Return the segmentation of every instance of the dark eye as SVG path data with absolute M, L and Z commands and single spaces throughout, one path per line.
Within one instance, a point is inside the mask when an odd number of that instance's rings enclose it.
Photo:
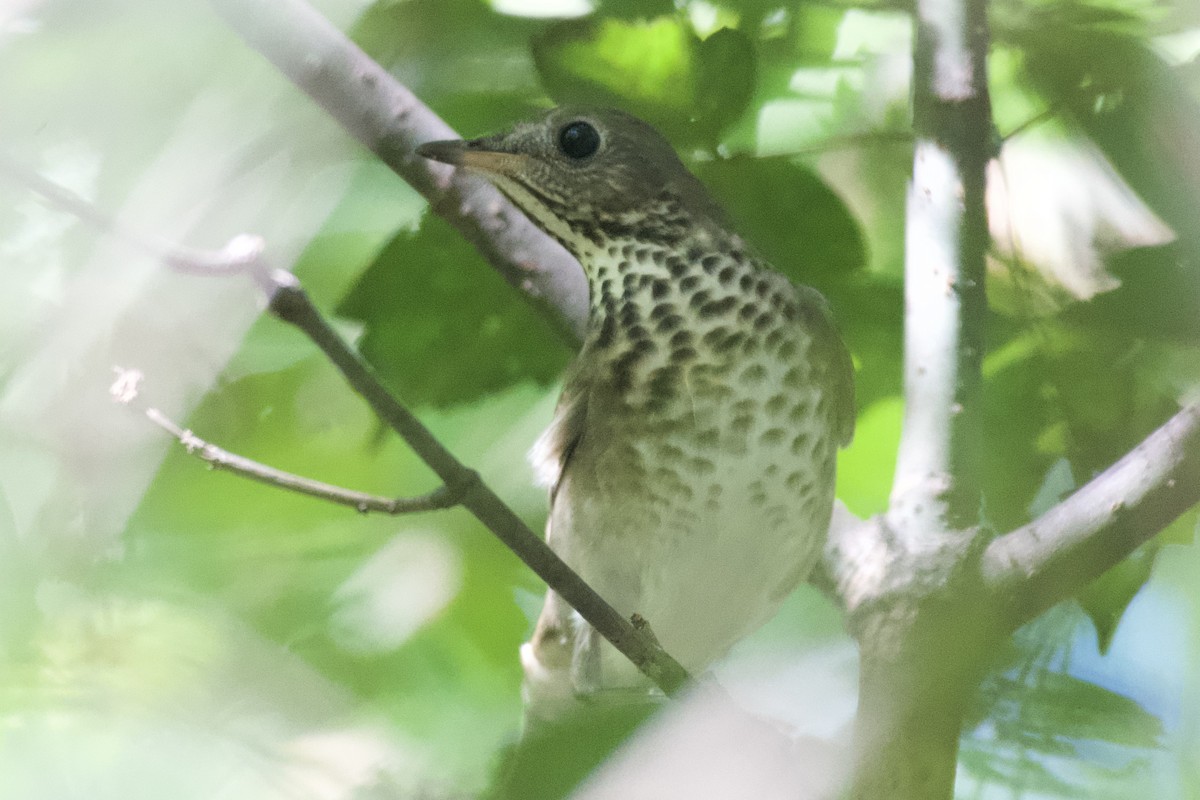
M 574 121 L 564 126 L 559 133 L 559 146 L 563 153 L 572 159 L 581 160 L 593 155 L 598 149 L 600 144 L 600 136 L 595 127 L 584 121 Z

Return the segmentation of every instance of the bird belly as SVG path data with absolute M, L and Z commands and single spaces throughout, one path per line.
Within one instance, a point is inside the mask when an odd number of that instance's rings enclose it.
M 726 400 L 708 405 L 701 397 L 682 422 L 653 432 L 640 430 L 636 419 L 589 420 L 603 434 L 583 441 L 557 494 L 551 520 L 551 546 L 623 615 L 641 614 L 668 652 L 690 670 L 701 670 L 768 619 L 818 559 L 828 525 L 833 497 L 834 445 L 813 420 L 790 424 L 783 437 L 768 412 L 751 414 L 752 424 L 735 426 Z M 609 646 L 602 659 L 605 686 L 637 682 L 636 671 Z M 806 402 L 815 407 L 814 390 L 798 392 L 789 407 Z M 765 404 L 775 395 L 767 392 L 760 401 Z

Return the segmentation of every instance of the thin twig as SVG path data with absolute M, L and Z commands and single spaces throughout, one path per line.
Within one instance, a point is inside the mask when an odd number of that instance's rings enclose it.
M 359 492 L 286 472 L 230 452 L 199 437 L 176 423 L 155 407 L 144 409 L 146 417 L 176 438 L 190 454 L 195 455 L 214 469 L 227 471 L 240 476 L 278 488 L 350 507 L 361 513 L 376 512 L 394 515 L 449 509 L 459 504 L 459 494 L 444 485 L 426 494 L 413 497 L 390 498 Z

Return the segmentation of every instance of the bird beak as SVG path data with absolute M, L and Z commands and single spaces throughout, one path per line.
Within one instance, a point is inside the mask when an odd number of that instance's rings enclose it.
M 521 172 L 529 156 L 508 152 L 498 149 L 499 143 L 495 136 L 467 141 L 455 140 L 428 142 L 417 147 L 416 153 L 425 158 L 444 163 L 469 168 L 489 175 L 510 176 Z

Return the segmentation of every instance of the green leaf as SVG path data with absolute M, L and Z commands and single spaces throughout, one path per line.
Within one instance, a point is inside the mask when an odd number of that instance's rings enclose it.
M 339 309 L 340 314 L 362 321 L 366 327 L 359 348 L 383 378 L 407 403 L 443 405 L 468 402 L 526 380 L 546 385 L 560 374 L 570 355 L 530 306 L 490 268 L 460 235 L 439 218 L 429 215 L 416 233 L 402 232 L 383 250 Z
M 663 122 L 687 118 L 695 95 L 695 50 L 698 40 L 682 20 L 673 15 L 649 20 L 626 21 L 599 17 L 568 21 L 551 26 L 533 40 L 532 50 L 536 66 L 548 92 L 560 104 L 618 105 L 663 127 Z
M 520 743 L 509 752 L 501 768 L 502 776 L 497 782 L 497 790 L 490 800 L 555 800 L 569 796 L 572 790 L 623 743 L 657 708 L 651 704 L 601 702 L 594 705 L 581 707 L 574 713 L 552 723 L 537 724 L 528 729 Z
M 714 146 L 721 131 L 738 119 L 747 107 L 755 87 L 755 53 L 753 41 L 737 30 L 721 29 L 701 42 L 685 19 L 675 14 L 651 19 L 624 20 L 597 16 L 553 24 L 532 41 L 533 58 L 546 90 L 558 104 L 618 106 L 648 121 L 676 142 Z
M 1078 602 L 1091 621 L 1096 631 L 1098 647 L 1101 653 L 1107 652 L 1118 624 L 1129 605 L 1150 577 L 1160 548 L 1160 543 L 1155 539 L 1135 551 L 1088 586 L 1078 597 Z
M 807 284 L 823 285 L 829 282 L 844 282 L 850 273 L 862 269 L 866 260 L 865 248 L 858 224 L 841 198 L 811 170 L 781 157 L 754 158 L 740 157 L 697 163 L 694 170 L 729 212 L 735 227 L 768 261 L 795 280 Z
M 722 28 L 700 42 L 697 57 L 698 74 L 697 89 L 694 105 L 699 125 L 714 138 L 742 116 L 754 93 L 756 82 L 756 57 L 754 43 L 744 34 L 736 29 Z

